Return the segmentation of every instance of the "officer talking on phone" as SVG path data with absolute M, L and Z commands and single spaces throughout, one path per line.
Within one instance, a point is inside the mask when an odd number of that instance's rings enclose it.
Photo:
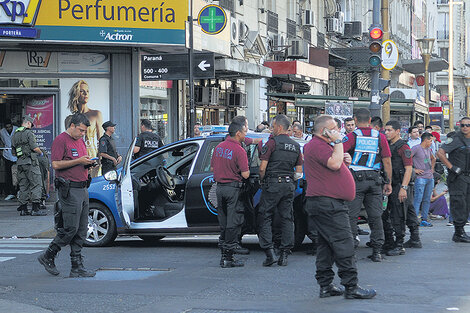
M 78 113 L 71 116 L 70 126 L 53 141 L 51 158 L 53 168 L 56 172 L 55 184 L 58 191 L 58 206 L 59 212 L 56 227 L 57 234 L 45 252 L 39 256 L 38 260 L 51 275 L 59 275 L 54 260 L 57 254 L 64 246 L 70 245 L 71 268 L 70 277 L 95 277 L 95 271 L 85 269 L 83 265 L 81 251 L 87 235 L 89 207 L 88 186 L 91 180 L 87 169 L 97 165 L 96 159 L 91 159 L 87 154 L 87 150 L 83 137 L 91 123 L 84 114 Z
M 349 203 L 351 229 L 355 239 L 357 235 L 357 219 L 363 204 L 367 212 L 369 225 L 371 230 L 370 240 L 373 252 L 370 257 L 373 262 L 382 262 L 382 257 L 381 250 L 384 243 L 384 234 L 382 218 L 383 208 L 383 195 L 388 196 L 392 191 L 391 182 L 392 172 L 390 148 L 385 135 L 370 127 L 371 118 L 369 110 L 361 108 L 354 115 L 355 122 L 357 126 L 357 129 L 343 138 L 343 142 L 344 152 L 349 153 L 352 157 L 352 162 L 349 167 L 352 172 L 356 185 L 356 196 L 354 200 Z M 383 168 L 387 177 L 384 185 L 381 173 Z

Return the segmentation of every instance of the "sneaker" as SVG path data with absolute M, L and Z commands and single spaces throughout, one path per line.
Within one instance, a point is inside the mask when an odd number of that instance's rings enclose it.
M 431 227 L 434 226 L 430 223 L 426 221 L 422 221 L 420 224 L 420 226 L 425 227 Z
M 453 222 L 449 222 L 445 225 L 449 226 L 453 226 Z
M 8 201 L 11 200 L 15 199 L 15 196 L 11 194 L 7 196 L 4 200 Z

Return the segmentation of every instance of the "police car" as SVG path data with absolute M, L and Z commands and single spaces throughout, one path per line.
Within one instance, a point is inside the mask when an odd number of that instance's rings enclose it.
M 210 194 L 214 181 L 210 163 L 214 148 L 227 137 L 223 130 L 214 128 L 214 132 L 222 133 L 187 139 L 166 145 L 133 161 L 132 152 L 135 144 L 135 140 L 129 149 L 122 168 L 118 172 L 112 171 L 100 177 L 94 178 L 89 188 L 90 211 L 86 246 L 103 246 L 112 243 L 118 235 L 138 236 L 147 241 L 156 241 L 168 235 L 219 234 L 219 229 L 214 196 Z M 258 175 L 259 163 L 257 145 L 251 145 L 246 148 L 249 159 L 251 176 L 244 195 L 246 211 L 243 232 L 254 234 L 256 229 L 255 218 L 261 193 Z M 301 190 L 298 186 L 294 205 L 296 246 L 300 245 L 304 239 L 307 229 L 305 216 L 302 209 Z M 266 143 L 270 134 L 249 132 L 247 138 L 261 138 Z M 302 147 L 307 142 L 299 141 Z

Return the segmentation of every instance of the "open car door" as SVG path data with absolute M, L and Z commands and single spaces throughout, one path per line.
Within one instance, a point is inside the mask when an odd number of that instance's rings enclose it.
M 131 223 L 134 219 L 134 211 L 135 207 L 134 202 L 134 191 L 130 169 L 134 147 L 136 142 L 136 137 L 132 143 L 127 153 L 119 179 L 116 196 L 117 208 L 121 218 L 122 222 L 128 227 L 130 227 Z

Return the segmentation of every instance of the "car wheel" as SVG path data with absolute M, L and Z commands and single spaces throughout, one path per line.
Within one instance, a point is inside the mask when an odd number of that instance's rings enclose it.
M 100 247 L 108 245 L 114 241 L 117 235 L 116 223 L 112 214 L 110 210 L 105 206 L 99 203 L 94 202 L 90 202 L 89 208 L 88 225 L 87 235 L 85 245 L 91 247 Z
M 301 209 L 295 209 L 294 207 L 294 249 L 296 249 L 300 248 L 302 244 L 307 233 L 307 223 L 306 216 L 302 211 Z
M 158 242 L 166 236 L 158 236 L 146 235 L 142 235 L 138 237 L 140 238 L 145 242 L 150 244 L 154 244 Z

